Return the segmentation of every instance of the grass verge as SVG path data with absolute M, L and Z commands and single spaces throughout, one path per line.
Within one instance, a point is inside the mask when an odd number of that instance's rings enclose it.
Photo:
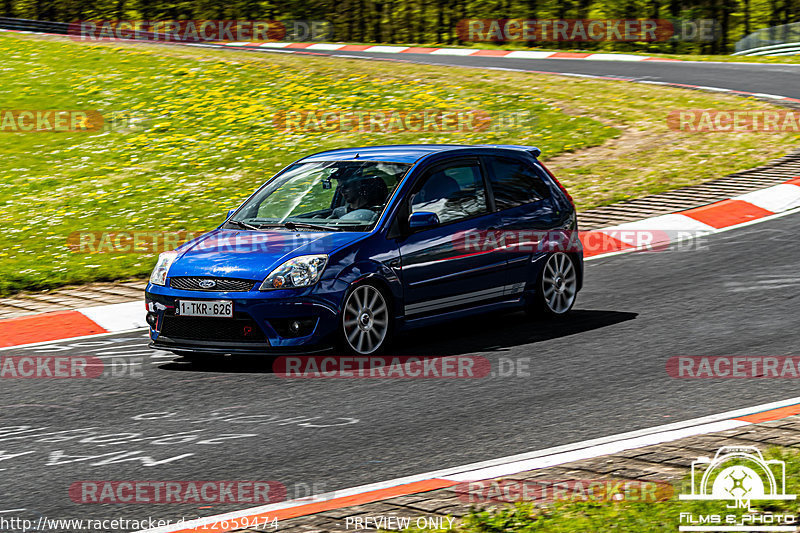
M 720 515 L 723 526 L 727 516 L 734 516 L 737 525 L 741 525 L 742 515 L 764 516 L 768 514 L 800 516 L 800 508 L 797 500 L 764 500 L 751 502 L 752 512 L 742 509 L 732 509 L 725 506 L 734 502 L 719 501 L 678 500 L 678 494 L 691 493 L 691 481 L 688 477 L 675 487 L 675 495 L 668 500 L 656 502 L 609 502 L 565 501 L 539 505 L 529 502 L 472 510 L 455 528 L 447 531 L 462 533 L 492 533 L 513 532 L 520 533 L 543 532 L 551 533 L 600 532 L 614 531 L 621 533 L 675 533 L 680 525 L 699 525 L 700 515 Z M 783 460 L 786 466 L 786 494 L 800 494 L 800 451 L 776 447 L 765 452 L 763 458 Z M 434 532 L 439 533 L 447 530 L 413 528 L 406 531 L 410 533 Z M 745 518 L 744 526 L 757 525 L 757 518 Z M 690 524 L 688 514 L 681 520 L 681 513 L 689 513 L 694 522 Z
M 77 254 L 65 246 L 70 233 L 90 231 L 199 231 L 213 228 L 253 190 L 277 170 L 301 156 L 321 150 L 349 146 L 406 143 L 499 143 L 532 144 L 541 147 L 583 208 L 699 182 L 760 164 L 785 153 L 798 136 L 783 134 L 690 134 L 668 130 L 665 117 L 671 109 L 704 108 L 775 109 L 768 104 L 733 97 L 634 84 L 521 73 L 278 54 L 264 54 L 133 43 L 90 45 L 59 38 L 0 34 L 0 98 L 4 109 L 95 109 L 123 125 L 112 131 L 69 133 L 0 133 L 0 220 L 7 228 L 0 238 L 0 295 L 67 284 L 147 275 L 154 261 L 154 254 Z M 494 113 L 527 112 L 531 119 L 514 127 L 491 131 L 375 133 L 305 133 L 280 131 L 272 125 L 272 114 L 289 109 L 479 109 Z

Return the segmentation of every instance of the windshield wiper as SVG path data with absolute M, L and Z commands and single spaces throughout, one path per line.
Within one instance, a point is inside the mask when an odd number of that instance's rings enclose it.
M 315 229 L 325 231 L 341 231 L 341 228 L 300 222 L 287 221 L 283 223 L 283 227 L 292 230 L 299 228 Z
M 286 222 L 266 223 L 259 223 L 255 226 L 249 226 L 255 229 L 276 228 L 284 228 L 293 231 L 299 229 L 311 229 L 323 231 L 343 231 L 344 228 L 335 225 L 331 226 L 308 223 L 303 222 L 285 221 Z M 350 224 L 350 226 L 356 225 L 360 226 L 365 224 L 363 224 L 356 222 L 354 224 Z
M 290 221 L 288 221 L 281 223 L 275 223 L 259 224 L 257 228 L 285 228 L 293 231 L 299 228 L 320 230 L 323 231 L 341 231 L 341 228 L 307 223 L 298 223 Z
M 244 228 L 258 231 L 259 227 L 254 226 L 241 221 L 235 220 L 229 220 L 228 223 L 231 224 Z

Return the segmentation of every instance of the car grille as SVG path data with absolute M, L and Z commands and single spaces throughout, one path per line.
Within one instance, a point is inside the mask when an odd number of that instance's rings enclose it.
M 172 340 L 185 339 L 190 340 L 248 342 L 261 343 L 267 343 L 263 332 L 252 318 L 224 318 L 202 317 L 184 317 L 169 315 L 165 315 L 161 329 L 160 334 Z
M 225 278 L 193 277 L 175 277 L 170 279 L 170 287 L 177 289 L 193 291 L 220 292 L 244 292 L 252 290 L 257 281 L 248 280 Z M 200 283 L 210 281 L 214 281 L 214 287 L 202 287 Z

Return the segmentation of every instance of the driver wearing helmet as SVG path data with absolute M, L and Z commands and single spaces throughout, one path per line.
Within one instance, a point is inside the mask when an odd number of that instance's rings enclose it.
M 371 220 L 375 217 L 385 201 L 388 194 L 388 188 L 382 178 L 376 176 L 356 177 L 340 181 L 338 189 L 345 204 L 335 208 L 329 218 L 359 220 Z

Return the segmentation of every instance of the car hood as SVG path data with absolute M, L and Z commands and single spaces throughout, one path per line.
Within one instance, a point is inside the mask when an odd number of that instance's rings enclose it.
M 169 269 L 169 276 L 196 276 L 225 277 L 258 280 L 263 280 L 270 271 L 285 261 L 297 256 L 312 254 L 328 254 L 366 235 L 362 232 L 327 232 L 253 231 L 217 229 L 183 245 L 176 250 L 181 254 Z

